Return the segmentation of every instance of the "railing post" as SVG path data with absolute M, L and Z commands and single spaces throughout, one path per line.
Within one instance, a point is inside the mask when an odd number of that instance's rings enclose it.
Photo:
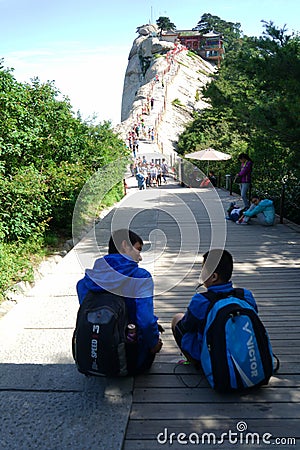
M 252 183 L 250 182 L 249 190 L 248 192 L 248 196 L 249 204 L 251 204 L 252 192 Z
M 184 159 L 180 158 L 179 167 L 179 180 L 181 187 L 184 187 L 185 185 L 184 181 L 183 183 L 184 173 L 184 167 L 183 160 Z
M 234 177 L 230 174 L 226 174 L 225 176 L 226 180 L 226 189 L 229 190 L 231 196 L 232 194 L 233 178 Z
M 285 188 L 286 186 L 284 182 L 282 182 L 281 194 L 280 203 L 280 224 L 283 224 L 284 212 L 285 193 Z

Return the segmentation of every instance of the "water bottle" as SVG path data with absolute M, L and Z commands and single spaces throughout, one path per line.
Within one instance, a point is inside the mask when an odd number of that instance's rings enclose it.
M 130 342 L 135 342 L 137 339 L 137 333 L 135 324 L 128 324 L 127 329 L 127 341 Z

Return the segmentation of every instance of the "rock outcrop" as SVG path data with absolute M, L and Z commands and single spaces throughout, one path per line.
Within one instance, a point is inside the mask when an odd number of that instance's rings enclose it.
M 175 45 L 173 43 L 165 41 L 159 39 L 158 34 L 158 26 L 150 24 L 138 27 L 137 31 L 139 35 L 135 40 L 129 54 L 129 61 L 125 75 L 123 91 L 121 117 L 121 121 L 126 120 L 130 114 L 132 105 L 135 99 L 138 89 L 144 84 L 150 81 L 156 72 L 155 55 L 159 55 L 167 53 L 170 50 L 174 49 Z
M 130 51 L 127 69 L 125 74 L 122 103 L 121 124 L 116 127 L 116 131 L 120 133 L 125 139 L 133 125 L 142 117 L 145 125 L 155 129 L 158 149 L 165 154 L 175 156 L 178 137 L 183 131 L 187 123 L 192 120 L 194 111 L 209 107 L 201 98 L 201 88 L 208 83 L 215 69 L 213 65 L 188 50 L 177 42 L 170 42 L 159 36 L 159 31 L 156 25 L 149 24 L 138 27 L 137 31 L 139 35 L 134 41 Z M 150 107 L 150 99 L 154 100 L 155 107 Z

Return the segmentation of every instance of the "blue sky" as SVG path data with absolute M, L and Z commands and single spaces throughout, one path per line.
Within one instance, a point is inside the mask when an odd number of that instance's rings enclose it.
M 70 98 L 74 110 L 80 110 L 84 118 L 96 113 L 99 121 L 110 120 L 115 124 L 120 122 L 121 102 L 124 76 L 130 51 L 133 41 L 137 37 L 136 30 L 137 26 L 157 20 L 158 16 L 168 16 L 178 29 L 189 29 L 195 26 L 204 13 L 210 13 L 228 21 L 240 23 L 242 31 L 247 35 L 261 35 L 263 30 L 261 20 L 272 21 L 279 27 L 286 25 L 290 33 L 300 29 L 299 22 L 300 11 L 299 0 L 215 0 L 211 2 L 191 0 L 184 2 L 173 0 L 120 0 L 114 1 L 100 0 L 0 0 L 0 15 L 1 19 L 0 36 L 1 47 L 0 58 L 4 58 L 4 65 L 15 69 L 14 75 L 18 81 L 28 81 L 37 75 L 42 81 L 53 80 L 62 93 Z

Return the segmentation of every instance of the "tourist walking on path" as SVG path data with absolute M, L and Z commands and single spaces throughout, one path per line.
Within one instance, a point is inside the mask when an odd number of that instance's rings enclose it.
M 138 183 L 138 186 L 139 190 L 144 190 L 146 188 L 145 179 L 144 175 L 142 173 L 138 172 L 136 175 L 136 179 Z
M 161 186 L 162 171 L 160 165 L 158 164 L 156 165 L 157 171 L 157 185 L 160 186 Z
M 133 147 L 136 155 L 137 151 L 138 153 L 139 147 L 139 139 L 136 137 L 133 142 Z
M 241 153 L 238 158 L 241 163 L 241 167 L 240 171 L 236 176 L 236 178 L 239 177 L 240 190 L 242 199 L 244 203 L 244 207 L 247 208 L 249 207 L 248 192 L 250 188 L 251 182 L 251 176 L 253 165 L 253 163 L 250 157 L 245 153 Z
M 150 186 L 152 187 L 156 187 L 157 185 L 157 176 L 158 174 L 156 166 L 152 163 L 150 167 Z
M 152 142 L 154 142 L 155 136 L 155 132 L 153 127 L 151 130 L 151 135 L 150 133 L 151 137 Z
M 168 166 L 165 161 L 165 157 L 164 159 L 163 157 L 161 166 L 162 176 L 165 184 L 166 182 L 167 184 L 166 176 L 168 172 Z

